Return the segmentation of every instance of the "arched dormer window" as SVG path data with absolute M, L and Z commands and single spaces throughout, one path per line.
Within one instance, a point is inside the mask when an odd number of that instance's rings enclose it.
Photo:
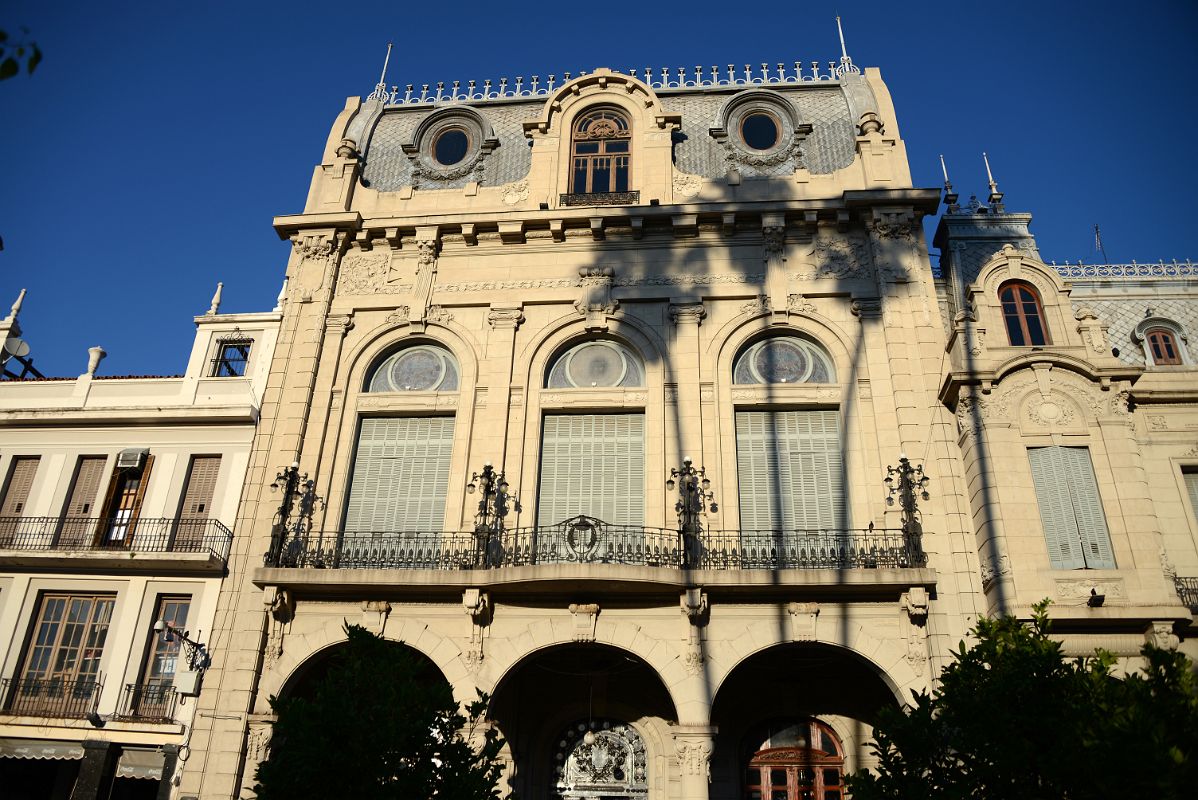
M 1183 363 L 1181 356 L 1181 349 L 1173 331 L 1163 327 L 1150 328 L 1145 333 L 1145 342 L 1152 359 L 1153 365 L 1179 365 Z
M 439 391 L 457 391 L 459 383 L 459 372 L 456 360 L 450 352 L 444 348 L 434 344 L 420 344 L 399 350 L 384 360 L 374 369 L 366 383 L 366 392 Z
M 572 134 L 571 151 L 572 165 L 570 192 L 574 194 L 590 194 L 621 193 L 629 191 L 630 167 L 631 128 L 625 115 L 615 110 L 603 108 L 594 110 L 581 116 L 575 124 Z
M 1012 281 L 1002 285 L 999 291 L 999 296 L 1010 345 L 1015 346 L 1042 346 L 1048 344 L 1049 339 L 1044 320 L 1043 310 L 1039 294 L 1031 284 L 1020 281 Z

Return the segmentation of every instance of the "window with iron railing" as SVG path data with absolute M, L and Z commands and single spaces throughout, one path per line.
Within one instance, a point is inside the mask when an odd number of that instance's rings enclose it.
M 219 342 L 216 356 L 212 359 L 212 366 L 210 374 L 213 377 L 240 377 L 245 375 L 253 339 L 238 339 L 236 340 L 223 340 Z

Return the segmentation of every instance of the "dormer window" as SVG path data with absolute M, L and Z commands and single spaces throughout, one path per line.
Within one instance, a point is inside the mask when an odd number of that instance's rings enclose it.
M 244 376 L 248 363 L 249 355 L 253 341 L 252 339 L 238 337 L 218 340 L 216 354 L 212 361 L 211 377 L 239 377 Z
M 571 152 L 573 164 L 569 191 L 574 194 L 592 194 L 621 193 L 629 191 L 631 131 L 627 117 L 611 109 L 599 109 L 583 115 L 574 126 Z
M 1044 317 L 1040 298 L 1034 287 L 1024 282 L 1016 281 L 1004 284 L 1000 289 L 999 296 L 1010 345 L 1015 346 L 1045 346 L 1048 342 L 1048 335 L 1043 321 Z
M 1161 327 L 1149 329 L 1145 334 L 1145 340 L 1152 357 L 1152 363 L 1156 365 L 1182 365 L 1179 345 L 1172 330 Z

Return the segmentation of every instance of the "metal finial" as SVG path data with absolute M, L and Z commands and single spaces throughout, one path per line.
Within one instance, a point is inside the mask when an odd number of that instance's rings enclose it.
M 949 213 L 956 213 L 959 209 L 958 203 L 959 195 L 955 193 L 948 174 L 944 157 L 941 153 L 939 157 L 944 178 L 945 202 L 949 209 Z
M 942 171 L 944 179 L 944 184 L 946 191 L 952 191 L 952 187 L 947 170 L 945 160 L 943 154 L 939 154 L 939 159 L 942 167 Z
M 387 46 L 387 50 L 383 67 L 380 77 L 380 83 L 385 85 L 387 71 L 389 63 L 389 59 L 393 44 L 390 41 Z
M 5 321 L 8 322 L 15 322 L 20 311 L 26 294 L 26 289 L 22 287 L 15 302 L 12 304 L 10 313 Z
M 206 313 L 211 316 L 218 314 L 222 296 L 223 282 L 218 282 L 217 287 L 211 301 L 210 307 Z
M 838 30 L 840 44 L 842 52 L 842 59 L 848 59 L 848 56 L 840 16 L 837 14 L 836 19 Z
M 1095 250 L 1102 255 L 1104 265 L 1105 264 L 1109 263 L 1102 240 L 1099 223 L 1094 225 L 1095 241 Z
M 852 60 L 848 54 L 845 42 L 841 18 L 837 14 L 836 19 L 840 44 L 842 53 L 838 66 L 833 66 L 831 70 L 833 78 L 841 78 L 850 73 L 859 74 L 860 70 L 857 66 L 853 64 Z
M 380 101 L 384 101 L 389 98 L 389 94 L 386 83 L 386 75 L 389 63 L 389 59 L 391 51 L 393 45 L 390 41 L 387 46 L 387 51 L 379 81 L 375 88 L 367 98 L 368 101 L 375 100 Z
M 983 157 L 986 168 L 990 192 L 988 199 L 988 203 L 992 206 L 997 213 L 1002 213 L 1001 203 L 1003 198 L 1003 194 L 999 190 L 996 182 L 993 176 L 989 162 L 987 153 L 983 152 Z

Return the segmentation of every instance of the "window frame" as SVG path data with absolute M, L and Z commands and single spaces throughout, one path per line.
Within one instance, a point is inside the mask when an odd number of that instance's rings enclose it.
M 216 350 L 211 362 L 209 377 L 222 378 L 244 377 L 248 370 L 254 338 L 239 336 L 235 338 L 218 339 L 216 343 Z M 244 351 L 239 358 L 231 358 L 226 354 L 229 349 L 235 349 L 244 346 Z M 240 365 L 240 372 L 238 372 L 234 365 Z M 222 374 L 222 369 L 228 371 Z
M 1145 349 L 1150 357 L 1153 366 L 1183 366 L 1181 343 L 1175 331 L 1162 325 L 1156 325 L 1144 331 L 1144 337 Z M 1161 344 L 1173 351 L 1171 355 L 1163 358 L 1158 354 L 1158 342 L 1154 339 L 1159 339 Z
M 578 195 L 598 195 L 627 193 L 632 190 L 632 124 L 626 111 L 608 106 L 602 106 L 588 109 L 577 116 L 571 127 L 569 158 L 568 193 Z M 623 127 L 616 125 L 617 133 L 611 136 L 599 137 L 588 135 L 583 129 L 593 124 L 597 119 L 616 118 L 623 122 Z M 608 179 L 606 188 L 595 189 L 595 175 L 597 163 L 608 160 Z M 580 152 L 580 145 L 589 145 L 593 142 L 597 144 L 594 152 Z M 609 150 L 609 144 L 615 142 L 625 143 L 625 150 Z M 620 184 L 621 174 L 625 185 L 621 188 Z
M 1045 314 L 1043 301 L 1037 288 L 1027 280 L 1009 280 L 999 286 L 997 294 L 999 305 L 999 309 L 1008 338 L 1008 345 L 1016 347 L 1041 347 L 1051 345 L 1052 341 Z M 1030 296 L 1034 311 L 1035 318 L 1039 325 L 1042 341 L 1032 341 L 1033 337 L 1028 322 L 1030 318 L 1026 306 L 1029 300 L 1015 295 L 1017 291 L 1027 292 Z M 1013 341 L 1012 321 L 1017 323 L 1019 332 L 1024 341 L 1018 343 Z M 1009 312 L 1007 308 L 1008 302 L 1014 304 L 1014 313 Z M 1013 297 L 1008 301 L 1005 296 L 1009 291 Z

